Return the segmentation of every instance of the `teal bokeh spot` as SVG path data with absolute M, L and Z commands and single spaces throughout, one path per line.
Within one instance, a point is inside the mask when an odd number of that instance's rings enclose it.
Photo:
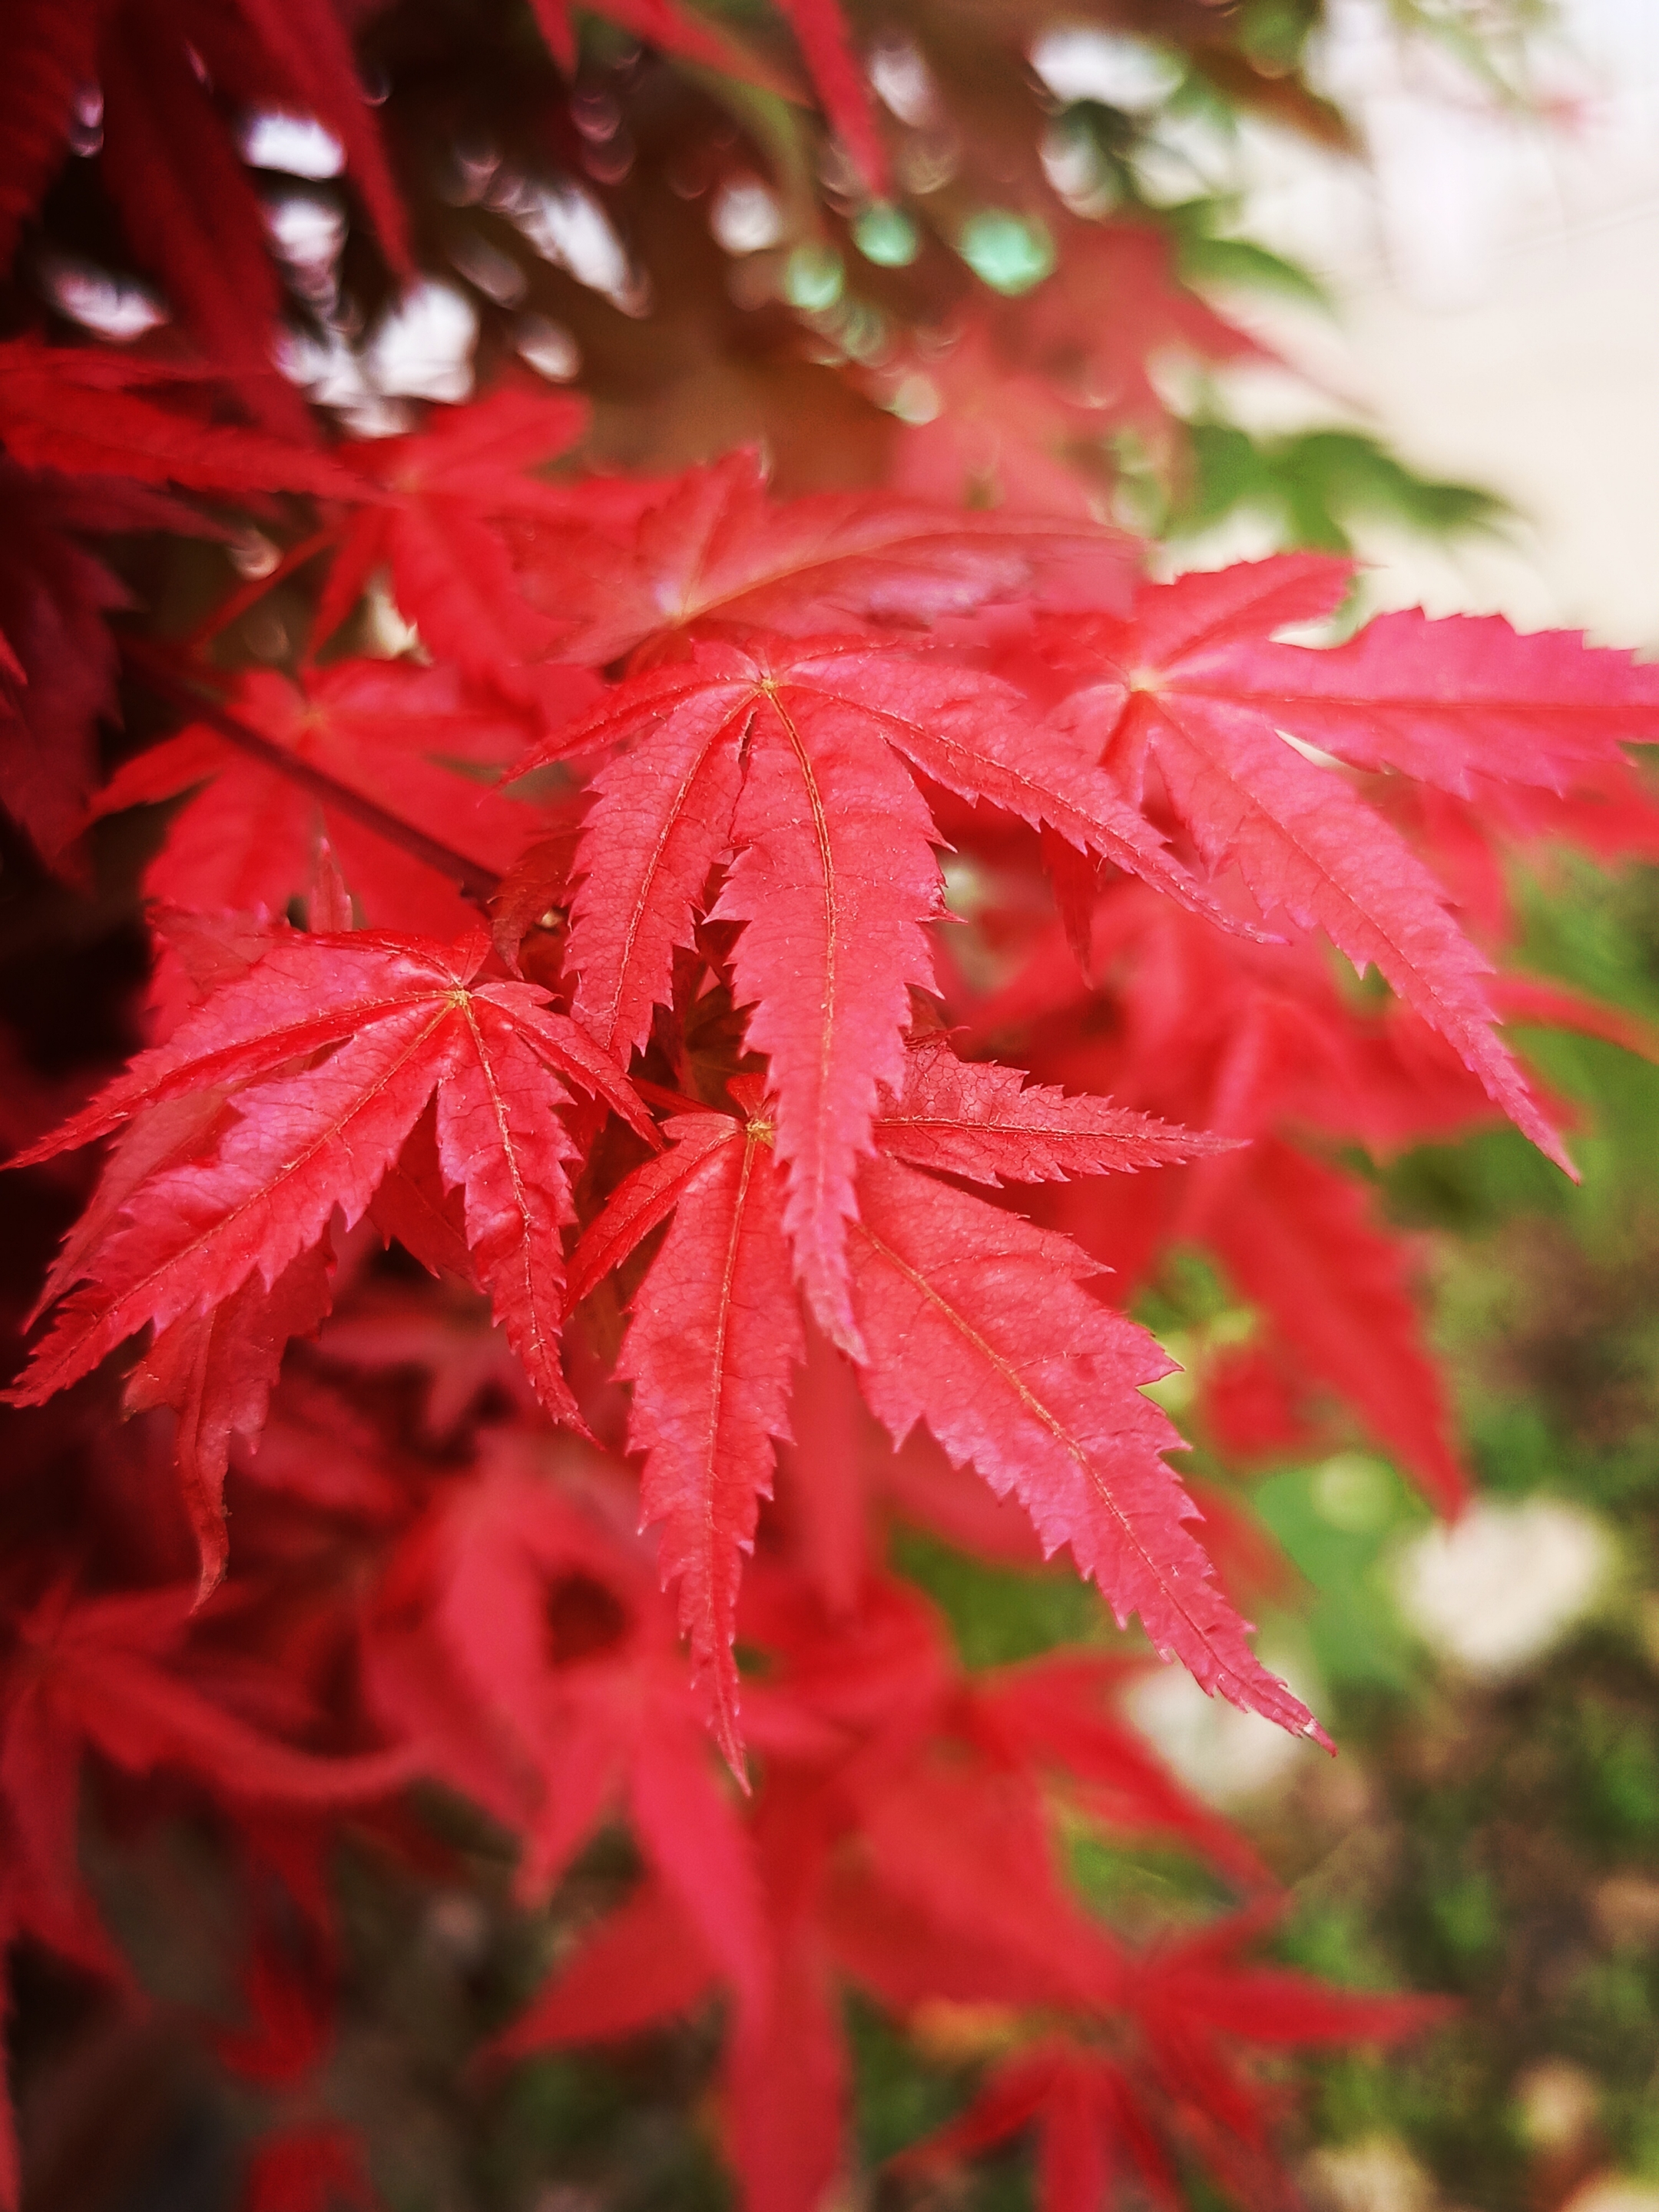
M 882 267 L 904 267 L 914 262 L 920 250 L 920 234 L 915 221 L 903 209 L 878 202 L 864 210 L 853 226 L 852 237 L 860 252 L 870 261 Z
M 988 287 L 1010 297 L 1026 292 L 1051 273 L 1056 263 L 1053 240 L 1042 224 L 1002 210 L 985 210 L 969 218 L 957 242 L 962 257 Z
M 818 313 L 836 305 L 844 288 L 844 272 L 840 257 L 831 249 L 819 243 L 802 243 L 792 252 L 785 268 L 783 295 L 792 307 Z
M 888 328 L 884 319 L 872 307 L 863 302 L 849 302 L 837 335 L 843 349 L 854 360 L 868 362 L 878 359 L 888 346 Z

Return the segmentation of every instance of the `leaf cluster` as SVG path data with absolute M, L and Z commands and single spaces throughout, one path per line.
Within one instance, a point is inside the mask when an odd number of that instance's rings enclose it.
M 1649 1048 L 1642 1021 L 1514 964 L 1510 864 L 1565 844 L 1605 862 L 1659 850 L 1659 811 L 1626 748 L 1659 737 L 1659 677 L 1629 655 L 1486 621 L 1388 615 L 1332 648 L 1283 641 L 1344 604 L 1352 567 L 1321 550 L 1152 583 L 1144 547 L 1109 519 L 1111 435 L 1172 438 L 1152 358 L 1167 343 L 1214 361 L 1255 349 L 1182 278 L 1177 223 L 1073 204 L 1044 184 L 1024 20 L 871 50 L 820 0 L 752 22 L 631 0 L 605 13 L 655 53 L 587 48 L 552 0 L 461 34 L 442 9 L 396 9 L 366 46 L 398 97 L 361 100 L 346 10 L 126 0 L 10 16 L 0 215 L 42 252 L 65 198 L 36 214 L 88 82 L 104 100 L 96 183 L 180 325 L 127 352 L 39 326 L 0 343 L 0 443 L 15 526 L 0 560 L 0 793 L 46 913 L 94 852 L 127 854 L 152 951 L 136 1052 L 82 1034 L 62 1081 L 23 1053 L 4 1109 L 21 1217 L 66 1232 L 15 1293 L 19 1540 L 7 1571 L 0 1766 L 5 1933 L 112 1993 L 136 1986 L 76 1844 L 82 1779 L 139 1823 L 187 1808 L 240 1903 L 237 1986 L 204 2039 L 272 2108 L 245 2178 L 253 2209 L 373 2194 L 355 2139 L 302 2102 L 325 2069 L 346 1965 L 326 1865 L 337 1841 L 461 1891 L 480 1867 L 528 1915 L 589 1877 L 622 1823 L 637 1856 L 489 2036 L 481 2069 L 691 2022 L 718 2049 L 719 2141 L 755 2212 L 812 2212 L 847 2170 L 849 2000 L 977 2071 L 963 2110 L 890 2170 L 901 2194 L 1006 2139 L 1030 2137 L 1050 2207 L 1180 2199 L 1201 2170 L 1242 2203 L 1285 2202 L 1279 2051 L 1400 2037 L 1436 2016 L 1431 2002 L 1349 1993 L 1254 1957 L 1279 1900 L 1250 1847 L 1168 1774 L 1118 1709 L 1125 1680 L 1162 1658 L 1243 1710 L 1326 1742 L 1309 1705 L 1257 1656 L 1244 1614 L 1279 1568 L 1223 1468 L 1363 1434 L 1446 1510 L 1467 1481 L 1403 1237 L 1379 1210 L 1367 1163 L 1504 1121 L 1570 1174 L 1558 1106 L 1500 1031 L 1511 1020 Z M 369 373 L 349 270 L 280 276 L 239 130 L 297 106 L 335 147 L 391 288 L 428 251 L 394 180 L 410 147 L 440 148 L 489 325 L 483 394 L 415 408 Z M 904 1543 L 1030 1570 L 1063 1553 L 1103 1602 L 1084 1644 L 970 1670 L 904 1560 Z M 1179 1846 L 1228 1906 L 1149 1940 L 1089 1910 L 1068 1876 L 1079 1836 Z M 1183 91 L 1328 120 L 1283 66 L 1301 22 L 1173 10 Z M 763 142 L 795 195 L 750 289 L 711 283 L 708 238 L 675 270 L 691 205 L 754 190 Z M 581 290 L 588 394 L 547 389 L 514 274 L 523 249 Z M 1198 1297 L 1181 1361 L 1124 1308 L 1184 1259 Z M 660 57 L 719 73 L 750 136 L 717 125 Z M 1370 448 L 1327 442 L 1325 514 L 1342 467 L 1409 495 Z M 525 151 L 551 98 L 573 173 L 548 179 Z M 642 246 L 635 266 L 595 194 L 610 161 Z M 637 397 L 659 330 L 678 329 L 671 399 Z M 277 325 L 339 435 L 269 365 Z M 165 616 L 110 629 L 127 575 L 154 587 Z M 137 714 L 107 773 L 120 653 Z M 722 407 L 684 439 L 699 357 Z M 1172 1398 L 1206 1458 L 1183 1484 Z M 808 190 L 806 81 L 828 119 Z M 769 474 L 763 439 L 787 414 L 793 453 Z M 432 1790 L 480 1826 L 447 1840 Z

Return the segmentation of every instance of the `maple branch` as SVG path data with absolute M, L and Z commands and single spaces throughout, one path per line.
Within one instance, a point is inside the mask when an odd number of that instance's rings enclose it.
M 188 714 L 250 757 L 457 884 L 464 895 L 485 909 L 499 890 L 502 878 L 497 872 L 440 842 L 309 762 L 304 761 L 230 712 L 198 675 L 179 670 L 153 642 L 124 637 L 120 648 L 132 672 L 157 695 Z

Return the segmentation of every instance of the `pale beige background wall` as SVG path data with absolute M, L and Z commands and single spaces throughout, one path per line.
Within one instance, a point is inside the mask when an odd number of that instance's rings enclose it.
M 1402 58 L 1379 0 L 1341 0 L 1322 64 L 1331 85 L 1360 116 L 1371 155 L 1370 173 L 1259 133 L 1243 149 L 1250 232 L 1308 261 L 1327 279 L 1340 308 L 1336 329 L 1299 310 L 1248 308 L 1292 357 L 1352 402 L 1419 468 L 1484 483 L 1507 495 L 1525 517 L 1510 544 L 1469 544 L 1450 557 L 1370 533 L 1365 550 L 1382 562 L 1375 592 L 1388 605 L 1426 599 L 1435 611 L 1501 610 L 1522 624 L 1583 624 L 1603 641 L 1659 647 L 1659 0 L 1565 0 L 1544 76 L 1561 110 L 1551 121 L 1494 112 L 1459 71 L 1423 53 Z M 1282 380 L 1254 376 L 1244 403 L 1258 422 L 1290 423 L 1337 411 Z

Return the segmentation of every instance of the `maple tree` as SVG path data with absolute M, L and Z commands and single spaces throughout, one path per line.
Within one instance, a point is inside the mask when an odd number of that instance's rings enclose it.
M 1233 1495 L 1170 1466 L 1184 1439 L 1151 1392 L 1173 1362 L 1126 1308 L 1176 1246 L 1203 1246 L 1255 1316 L 1250 1342 L 1203 1357 L 1194 1419 L 1219 1460 L 1358 1431 L 1454 1511 L 1466 1481 L 1401 1242 L 1354 1162 L 1506 1117 L 1569 1173 L 1558 1112 L 1499 1033 L 1503 1018 L 1574 1025 L 1646 1049 L 1631 1022 L 1512 969 L 1505 863 L 1565 842 L 1607 860 L 1659 852 L 1659 810 L 1626 746 L 1659 740 L 1659 672 L 1574 637 L 1391 614 L 1336 644 L 1285 641 L 1349 602 L 1352 564 L 1304 550 L 1158 583 L 1109 501 L 1132 434 L 1182 463 L 1150 359 L 1169 343 L 1218 362 L 1261 350 L 1191 287 L 1158 210 L 1055 198 L 1031 82 L 1009 73 L 1048 11 L 948 35 L 927 9 L 878 50 L 826 0 L 732 21 L 665 0 L 604 0 L 598 32 L 549 0 L 463 37 L 437 9 L 20 1 L 0 27 L 0 240 L 23 245 L 0 356 L 0 800 L 49 915 L 121 852 L 151 955 L 118 1038 L 90 1020 L 54 1077 L 19 1047 L 5 1119 L 22 1263 L 9 1288 L 18 1475 L 0 1731 L 3 1931 L 137 2001 L 131 1973 L 76 1863 L 82 1772 L 197 1808 L 249 1895 L 240 2025 L 206 2032 L 222 2068 L 268 2088 L 311 2080 L 327 2052 L 341 1952 L 325 1855 L 348 1833 L 421 1865 L 410 1785 L 441 1784 L 514 1840 L 518 1903 L 540 1907 L 609 1823 L 632 1832 L 639 1878 L 481 2055 L 483 2068 L 719 2007 L 721 2140 L 754 2212 L 812 2212 L 846 2167 L 846 1990 L 909 2023 L 956 2018 L 991 2063 L 966 2111 L 897 2161 L 895 2184 L 1030 2131 L 1047 2212 L 1182 2197 L 1200 2166 L 1243 2203 L 1283 2203 L 1279 2088 L 1249 2050 L 1397 2038 L 1435 2017 L 1432 2000 L 1354 1995 L 1250 1959 L 1273 1915 L 1273 1879 L 1235 1831 L 1176 1784 L 1115 1707 L 1125 1679 L 1162 1659 L 1239 1707 L 1328 1744 L 1317 1717 L 1256 1657 L 1240 1607 L 1271 1566 Z M 336 149 L 384 284 L 405 285 L 432 249 L 414 159 L 472 121 L 613 162 L 628 109 L 636 246 L 671 327 L 677 280 L 699 301 L 678 385 L 637 391 L 646 295 L 547 247 L 592 358 L 583 397 L 540 386 L 524 327 L 486 330 L 482 396 L 414 409 L 358 377 L 343 434 L 270 366 L 271 332 L 305 313 L 350 358 L 349 301 L 285 288 L 246 145 L 249 117 L 302 113 Z M 998 1562 L 1070 1557 L 1128 1639 L 972 1672 L 891 1552 L 896 1525 Z M 1212 1926 L 1138 1948 L 1081 1905 L 1062 1864 L 1075 1826 L 1178 1841 L 1237 1900 Z M 103 220 L 178 315 L 127 347 L 77 340 L 49 285 L 53 225 L 82 226 L 94 181 Z M 1212 88 L 1328 135 L 1340 128 L 1259 33 L 1194 0 L 1157 26 Z M 358 2138 L 308 2106 L 276 2120 L 246 2166 L 248 2207 L 377 2201 Z M 799 234 L 745 309 L 684 225 L 770 160 Z M 972 241 L 968 137 L 1030 255 L 1011 275 Z M 534 243 L 535 177 L 470 154 L 501 232 Z M 843 301 L 839 246 L 875 215 L 869 304 Z M 507 68 L 539 71 L 535 115 L 503 92 Z M 63 161 L 95 87 L 103 137 Z M 19 2202 L 19 2152 L 4 2137 L 0 2203 Z

